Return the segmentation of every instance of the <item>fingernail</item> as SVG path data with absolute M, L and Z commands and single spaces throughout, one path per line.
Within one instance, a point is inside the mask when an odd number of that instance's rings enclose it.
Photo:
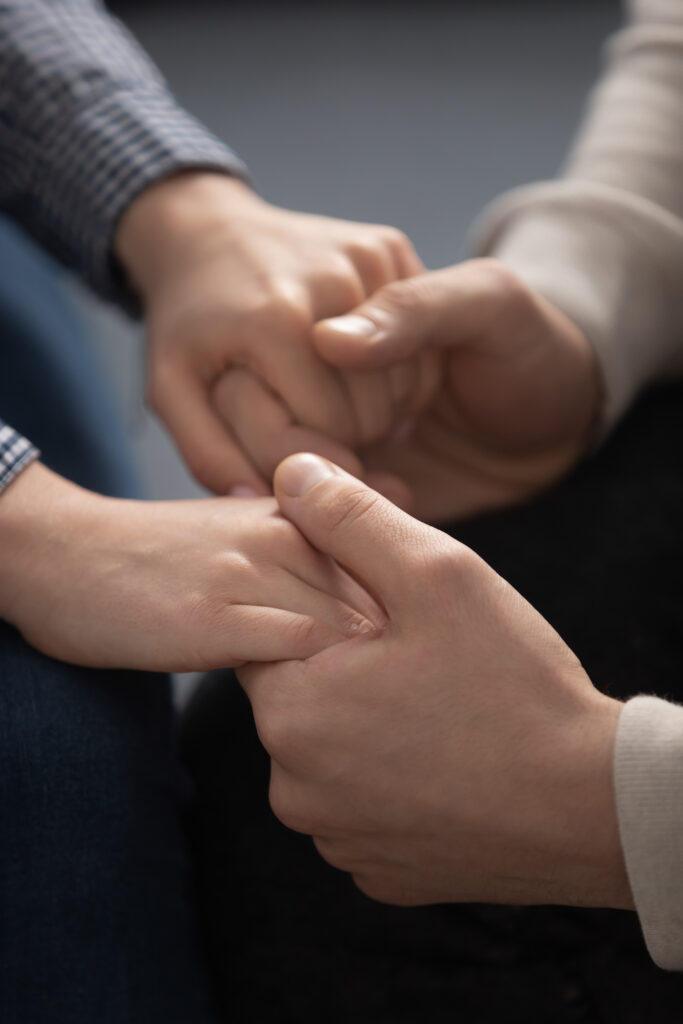
M 254 498 L 259 496 L 257 491 L 249 485 L 243 484 L 239 484 L 232 487 L 228 492 L 230 497 L 243 498 Z
M 370 337 L 377 332 L 377 325 L 371 320 L 366 317 L 355 314 L 352 314 L 343 316 L 332 318 L 325 321 L 326 326 L 337 332 L 358 337 Z
M 336 474 L 332 465 L 325 460 L 312 454 L 299 454 L 288 458 L 282 463 L 277 472 L 277 481 L 283 491 L 290 497 L 301 497 L 317 484 Z

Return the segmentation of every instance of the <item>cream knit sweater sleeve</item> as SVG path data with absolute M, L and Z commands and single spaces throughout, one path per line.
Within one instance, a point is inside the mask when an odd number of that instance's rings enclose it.
M 608 43 L 605 72 L 589 103 L 585 118 L 560 180 L 521 188 L 500 198 L 484 214 L 478 230 L 477 253 L 499 257 L 579 325 L 593 345 L 603 368 L 607 400 L 604 415 L 606 427 L 614 423 L 638 391 L 651 380 L 683 372 L 683 0 L 630 0 L 625 27 Z
M 479 232 L 478 254 L 494 255 L 515 268 L 525 280 L 581 326 L 594 347 L 603 368 L 606 393 L 605 425 L 611 426 L 643 385 L 683 369 L 683 0 L 631 0 L 626 25 L 609 44 L 606 70 L 590 101 L 585 120 L 560 180 L 527 187 L 504 196 L 485 213 Z M 648 948 L 660 967 L 683 971 L 683 708 L 653 697 L 639 697 L 625 704 L 620 720 L 615 753 L 615 783 L 620 832 L 632 891 Z
M 630 885 L 649 952 L 659 966 L 672 970 L 683 970 L 683 708 L 654 697 L 642 696 L 628 701 L 621 714 L 615 752 L 615 781 L 619 825 Z

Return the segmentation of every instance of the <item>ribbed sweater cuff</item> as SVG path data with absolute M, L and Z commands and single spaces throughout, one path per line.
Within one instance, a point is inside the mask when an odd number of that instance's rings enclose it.
M 511 266 L 527 284 L 567 315 L 581 329 L 593 347 L 603 372 L 605 401 L 602 418 L 605 432 L 619 419 L 639 391 L 650 382 L 681 370 L 680 324 L 683 320 L 683 296 L 678 275 L 683 259 L 683 227 L 678 218 L 649 201 L 619 189 L 590 182 L 565 180 L 518 189 L 490 206 L 475 231 L 474 247 L 477 255 L 492 255 Z
M 671 970 L 683 970 L 683 708 L 652 696 L 640 696 L 629 701 L 622 710 L 615 749 L 615 783 L 620 833 L 631 888 L 647 946 L 652 958 L 660 967 Z

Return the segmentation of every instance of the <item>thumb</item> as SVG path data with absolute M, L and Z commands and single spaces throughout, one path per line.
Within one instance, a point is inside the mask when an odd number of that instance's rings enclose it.
M 436 310 L 433 303 L 423 301 L 424 286 L 420 284 L 422 278 L 412 278 L 382 287 L 367 300 L 348 314 L 318 322 L 314 328 L 313 338 L 315 347 L 322 358 L 338 367 L 349 369 L 380 370 L 405 360 L 424 348 L 433 333 Z
M 503 286 L 504 273 L 496 270 L 491 260 L 472 260 L 467 262 L 385 285 L 347 315 L 320 321 L 314 327 L 314 344 L 322 358 L 336 366 L 351 369 L 383 369 L 412 356 L 429 346 L 453 348 L 485 331 L 506 300 L 510 289 Z
M 410 563 L 424 544 L 423 533 L 429 529 L 403 512 L 381 495 L 328 461 L 312 454 L 304 453 L 290 456 L 279 465 L 274 478 L 274 490 L 282 512 L 318 550 L 331 556 L 365 585 L 375 598 L 388 610 L 404 587 Z

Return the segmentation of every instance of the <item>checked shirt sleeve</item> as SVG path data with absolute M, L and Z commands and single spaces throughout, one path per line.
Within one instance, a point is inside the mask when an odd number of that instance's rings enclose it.
M 39 452 L 31 443 L 10 427 L 0 420 L 0 494 L 9 483 L 29 464 L 39 457 Z
M 112 239 L 118 219 L 137 194 L 155 180 L 186 167 L 213 169 L 242 177 L 246 171 L 237 157 L 202 125 L 177 105 L 154 65 L 122 25 L 106 13 L 99 0 L 0 0 L 0 207 L 16 219 L 62 262 L 75 269 L 105 298 L 128 301 L 111 255 Z

